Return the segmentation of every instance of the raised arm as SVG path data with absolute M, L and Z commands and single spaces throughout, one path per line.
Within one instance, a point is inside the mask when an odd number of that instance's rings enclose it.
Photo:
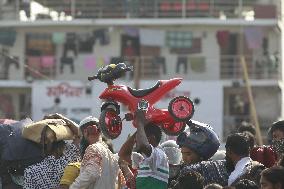
M 134 145 L 135 144 L 136 132 L 131 136 L 130 136 L 122 146 L 120 150 L 119 151 L 118 156 L 119 154 L 120 159 L 122 159 L 128 163 L 131 164 L 131 156 Z
M 135 144 L 136 132 L 131 136 L 127 140 L 122 146 L 118 154 L 119 156 L 119 165 L 122 172 L 126 181 L 129 185 L 130 189 L 135 188 L 135 179 L 133 174 L 129 167 L 132 163 L 131 160 L 131 156 L 134 144 Z
M 137 127 L 136 142 L 137 151 L 142 153 L 146 155 L 147 157 L 151 157 L 150 156 L 152 152 L 152 148 L 149 142 L 145 132 L 144 127 L 146 126 L 147 122 L 146 118 L 143 110 L 137 110 L 136 115 L 135 115 Z

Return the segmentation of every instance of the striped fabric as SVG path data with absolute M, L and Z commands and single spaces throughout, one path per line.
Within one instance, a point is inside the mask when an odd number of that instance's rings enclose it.
M 153 146 L 152 149 L 152 153 L 150 157 L 146 158 L 140 163 L 136 180 L 136 188 L 139 189 L 149 188 L 162 189 L 166 189 L 167 187 L 168 180 L 169 176 L 169 169 L 168 160 L 166 155 L 163 150 L 159 147 L 154 148 Z

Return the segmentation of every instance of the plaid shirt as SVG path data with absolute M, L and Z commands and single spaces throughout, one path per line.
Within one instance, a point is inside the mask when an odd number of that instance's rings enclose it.
M 39 163 L 32 165 L 25 169 L 24 174 L 24 189 L 52 189 L 58 187 L 60 183 L 60 180 L 64 172 L 64 168 L 71 162 L 75 162 L 79 160 L 80 158 L 80 154 L 79 149 L 76 145 L 72 144 L 67 144 L 65 148 L 64 155 L 61 157 L 57 159 L 53 156 L 49 156 L 44 159 Z

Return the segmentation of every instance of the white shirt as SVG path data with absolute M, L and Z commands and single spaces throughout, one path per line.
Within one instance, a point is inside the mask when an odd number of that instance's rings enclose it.
M 137 180 L 139 180 L 139 178 L 151 177 L 163 182 L 168 183 L 169 174 L 169 170 L 168 159 L 165 153 L 160 146 L 154 148 L 151 144 L 152 152 L 150 156 L 151 157 L 143 157 L 145 158 L 140 160 L 138 172 L 137 176 Z
M 250 157 L 245 157 L 241 159 L 240 159 L 235 166 L 235 167 L 234 171 L 230 174 L 228 181 L 228 186 L 230 186 L 235 180 L 241 176 L 246 172 L 246 168 L 250 163 L 252 161 Z
M 88 146 L 84 155 L 81 166 L 79 175 L 70 187 L 70 189 L 115 189 L 116 180 L 118 173 L 119 168 L 117 160 L 110 150 L 100 141 Z

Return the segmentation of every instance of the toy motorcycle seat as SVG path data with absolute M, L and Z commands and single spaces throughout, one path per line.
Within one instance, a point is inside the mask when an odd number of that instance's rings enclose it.
M 142 97 L 147 95 L 155 90 L 160 86 L 160 82 L 158 81 L 153 87 L 145 89 L 139 89 L 135 90 L 137 89 L 133 89 L 129 87 L 128 88 L 129 91 L 133 96 L 138 97 Z

